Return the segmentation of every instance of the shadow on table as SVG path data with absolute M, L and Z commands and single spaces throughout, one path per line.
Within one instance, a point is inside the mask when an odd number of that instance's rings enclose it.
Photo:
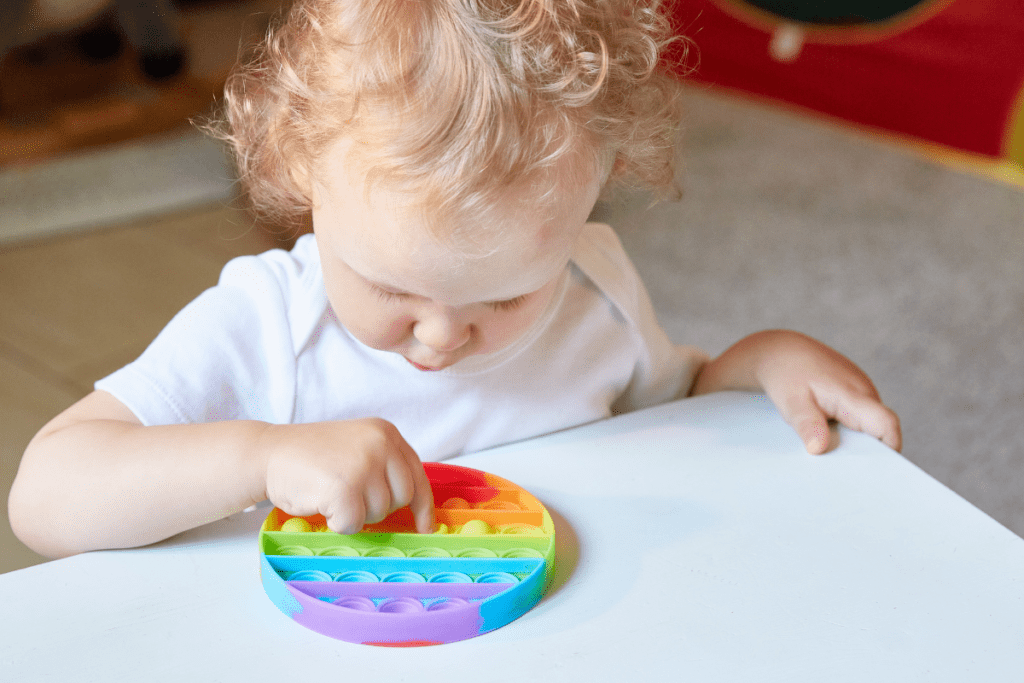
M 637 582 L 645 562 L 666 546 L 678 544 L 711 525 L 714 519 L 708 511 L 692 503 L 675 498 L 624 496 L 571 496 L 561 492 L 558 496 L 560 508 L 545 504 L 555 526 L 556 548 L 555 571 L 546 594 L 534 611 L 563 610 L 567 617 L 546 622 L 559 627 L 547 629 L 553 633 L 583 622 L 611 609 L 629 593 Z M 550 500 L 556 497 L 536 488 L 532 491 L 541 500 Z M 674 566 L 673 572 L 686 569 Z

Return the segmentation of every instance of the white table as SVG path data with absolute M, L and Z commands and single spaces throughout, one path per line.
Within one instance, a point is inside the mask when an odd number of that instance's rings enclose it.
M 263 592 L 258 575 L 257 531 L 267 510 L 243 513 L 145 549 L 89 553 L 0 576 L 0 680 L 7 681 L 441 681 L 688 681 L 797 682 L 1024 681 L 1024 542 L 869 436 L 841 430 L 839 449 L 824 457 L 810 456 L 762 396 L 721 394 L 669 405 L 452 461 L 505 477 L 539 496 L 555 518 L 558 548 L 555 580 L 545 599 L 525 617 L 492 633 L 446 646 L 397 649 L 348 644 L 305 630 L 278 611 Z

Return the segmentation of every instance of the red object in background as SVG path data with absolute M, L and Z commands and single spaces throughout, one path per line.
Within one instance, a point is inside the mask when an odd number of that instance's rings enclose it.
M 1021 0 L 926 0 L 881 22 L 859 21 L 849 15 L 834 23 L 792 20 L 741 0 L 674 0 L 671 6 L 675 26 L 697 46 L 679 72 L 696 65 L 696 71 L 686 71 L 687 79 L 722 86 L 793 104 L 870 127 L 881 129 L 997 160 L 1002 159 L 1024 165 L 1024 4 Z M 830 6 L 826 3 L 776 2 L 775 6 Z M 845 6 L 877 7 L 883 3 L 846 0 Z

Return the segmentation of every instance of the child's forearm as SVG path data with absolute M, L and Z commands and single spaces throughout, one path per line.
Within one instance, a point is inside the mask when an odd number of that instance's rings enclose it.
M 39 433 L 26 451 L 9 500 L 10 522 L 17 536 L 32 549 L 46 556 L 60 557 L 95 549 L 130 547 L 151 543 L 244 509 L 264 497 L 263 467 L 255 444 L 266 423 L 238 422 L 144 427 L 136 423 L 110 419 L 75 421 Z
M 143 427 L 133 413 L 110 394 L 94 392 L 48 423 L 28 446 L 10 495 L 9 518 L 17 537 L 42 555 L 59 557 L 95 549 L 130 547 L 148 544 L 241 510 L 266 498 L 291 515 L 323 514 L 329 528 L 340 533 L 355 533 L 366 523 L 378 522 L 397 509 L 409 505 L 419 531 L 431 534 L 435 524 L 432 492 L 420 460 L 392 423 L 372 418 L 301 424 L 274 425 L 256 421 L 231 421 L 202 424 Z

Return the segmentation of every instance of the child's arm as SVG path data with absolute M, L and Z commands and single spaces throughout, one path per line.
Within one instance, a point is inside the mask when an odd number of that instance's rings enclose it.
M 16 535 L 33 550 L 52 558 L 96 549 L 141 546 L 231 514 L 267 498 L 290 515 L 324 514 L 332 531 L 355 534 L 364 522 L 378 522 L 391 512 L 409 503 L 421 533 L 434 531 L 432 492 L 420 461 L 392 424 L 376 419 L 276 426 L 256 421 L 232 421 L 190 425 L 142 426 L 133 413 L 112 395 L 97 390 L 49 422 L 28 445 L 9 498 L 9 518 Z
M 802 334 L 783 330 L 769 330 L 745 337 L 706 365 L 697 376 L 690 393 L 696 395 L 730 389 L 764 391 L 774 403 L 782 416 L 796 431 L 810 453 L 823 454 L 829 447 L 828 419 L 833 419 L 848 427 L 875 436 L 897 451 L 901 448 L 900 422 L 896 414 L 882 403 L 873 384 L 863 371 L 836 351 Z

